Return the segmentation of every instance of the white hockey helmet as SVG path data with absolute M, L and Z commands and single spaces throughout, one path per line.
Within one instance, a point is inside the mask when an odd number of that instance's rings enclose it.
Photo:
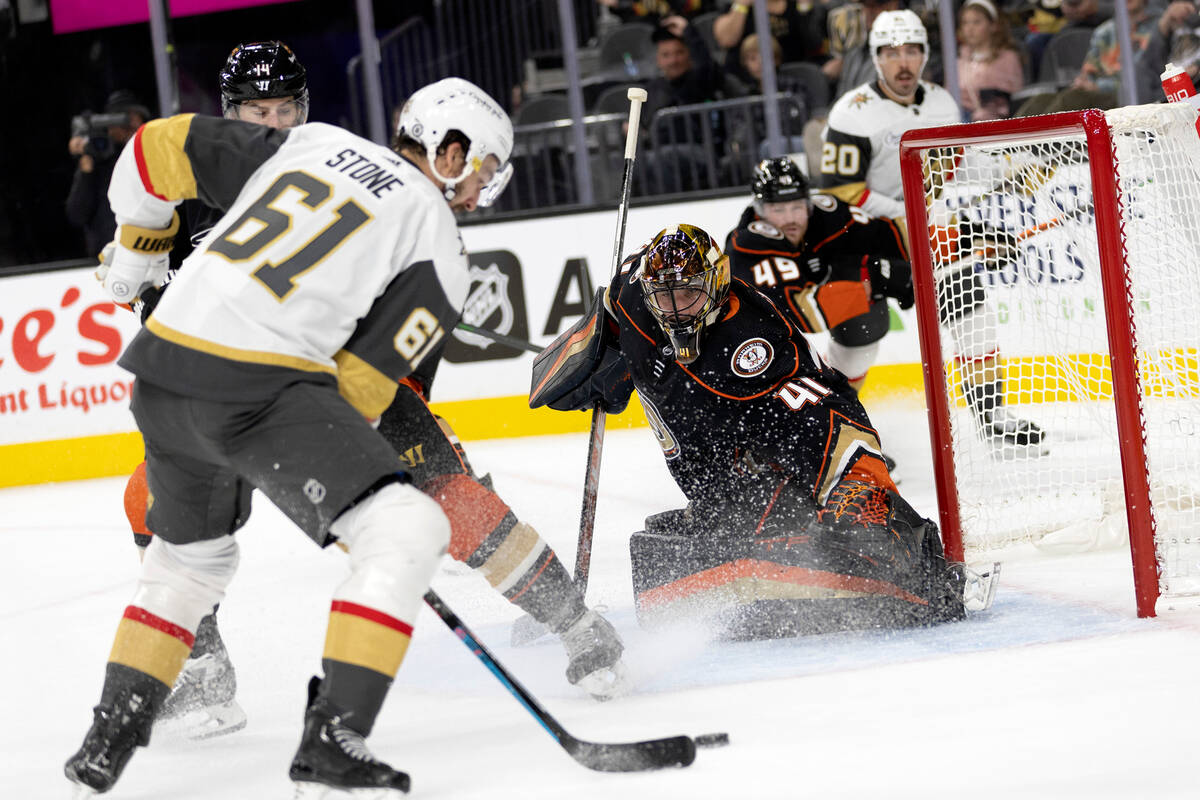
M 899 47 L 905 44 L 917 44 L 923 47 L 924 55 L 917 75 L 919 79 L 928 60 L 929 50 L 928 34 L 924 25 L 918 16 L 910 10 L 887 11 L 880 13 L 873 23 L 868 36 L 869 49 L 878 75 L 882 80 L 883 74 L 878 54 L 881 47 L 889 46 Z
M 446 188 L 447 198 L 452 198 L 456 185 L 473 170 L 479 171 L 488 155 L 494 156 L 499 162 L 499 167 L 480 193 L 479 206 L 490 206 L 505 188 L 512 174 L 512 166 L 509 160 L 513 145 L 513 127 L 510 119 L 503 109 L 479 87 L 461 78 L 446 78 L 421 88 L 412 95 L 403 106 L 398 123 L 398 133 L 420 142 L 425 149 L 430 168 Z M 469 141 L 466 157 L 467 168 L 458 176 L 453 178 L 442 175 L 435 165 L 437 153 L 449 131 L 460 131 Z

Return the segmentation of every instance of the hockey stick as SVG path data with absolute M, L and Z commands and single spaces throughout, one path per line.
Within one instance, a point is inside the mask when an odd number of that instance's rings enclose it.
M 1094 203 L 1088 202 L 1047 221 L 1036 224 L 1016 234 L 1011 234 L 1011 243 L 1007 246 L 1013 248 L 1032 237 L 1094 213 Z M 993 263 L 987 260 L 997 255 L 998 247 L 986 245 L 980 248 L 974 248 L 969 255 L 955 260 L 943 265 L 935 265 L 934 275 L 941 278 L 961 272 L 966 264 L 971 263 L 968 259 L 984 259 L 985 269 L 993 268 L 985 265 Z
M 577 546 L 574 579 L 579 586 L 581 596 L 585 595 L 589 574 L 598 489 L 599 470 L 602 453 L 606 414 L 598 402 L 594 408 L 590 433 L 579 534 Z M 641 106 L 647 99 L 648 95 L 644 89 L 633 87 L 626 92 L 630 103 L 621 193 L 614 244 L 610 281 L 615 279 L 621 264 L 632 178 L 640 122 Z
M 498 343 L 517 349 L 522 349 L 534 353 L 539 353 L 544 349 L 535 344 L 488 329 L 476 326 L 461 321 L 455 326 L 460 330 L 488 338 Z
M 598 489 L 599 470 L 602 454 L 606 415 L 598 403 L 594 408 L 590 428 L 581 513 L 573 578 L 582 596 L 586 594 L 590 565 Z M 611 275 L 615 278 L 621 262 L 638 132 L 640 127 L 641 104 L 647 100 L 646 90 L 631 86 L 627 91 L 630 107 L 626 137 L 624 168 L 612 262 Z M 514 621 L 510 642 L 516 647 L 530 644 L 550 632 L 545 625 L 526 614 Z
M 572 736 L 495 658 L 431 588 L 424 596 L 425 602 L 543 727 L 573 759 L 589 769 L 610 772 L 629 772 L 657 769 L 674 766 L 686 767 L 694 761 L 697 746 L 721 746 L 729 743 L 727 734 L 721 733 L 692 738 L 684 735 L 643 741 L 610 744 L 585 741 Z

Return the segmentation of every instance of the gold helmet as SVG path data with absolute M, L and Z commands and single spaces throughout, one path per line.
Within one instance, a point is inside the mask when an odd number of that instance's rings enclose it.
M 647 247 L 636 275 L 648 308 L 674 348 L 677 360 L 684 364 L 693 362 L 699 356 L 699 340 L 703 328 L 715 320 L 728 296 L 730 281 L 729 260 L 712 237 L 699 227 L 682 224 L 662 230 L 655 236 Z

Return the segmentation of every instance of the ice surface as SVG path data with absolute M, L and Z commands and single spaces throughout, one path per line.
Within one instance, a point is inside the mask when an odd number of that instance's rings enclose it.
M 636 628 L 626 540 L 648 514 L 681 504 L 648 430 L 609 432 L 605 444 L 589 602 L 605 604 L 626 642 L 637 691 L 624 699 L 597 705 L 565 682 L 565 654 L 553 639 L 520 650 L 508 646 L 509 623 L 519 614 L 465 568 L 448 561 L 433 585 L 495 653 L 575 736 L 600 742 L 728 731 L 731 746 L 702 751 L 689 769 L 632 775 L 593 774 L 570 759 L 429 610 L 422 611 L 416 635 L 370 743 L 377 755 L 413 775 L 413 798 L 798 798 L 1185 797 L 1200 797 L 1195 755 L 1200 703 L 1200 611 L 1184 607 L 1147 621 L 1135 617 L 1128 553 L 1122 550 L 1055 558 L 1021 550 L 1005 561 L 995 606 L 961 624 L 888 635 L 846 634 L 767 642 L 709 643 L 700 632 L 683 629 L 652 637 Z M 0 797 L 33 800 L 71 796 L 60 767 L 88 727 L 117 620 L 131 594 L 138 563 L 121 508 L 123 478 L 0 490 L 0 534 L 3 538 L 0 683 Z M 289 798 L 286 768 L 298 740 L 306 680 L 318 668 L 330 591 L 346 572 L 342 554 L 318 551 L 267 502 L 256 495 L 254 517 L 240 535 L 243 562 L 219 614 L 250 725 L 238 734 L 201 742 L 158 741 L 136 754 L 111 799 Z M 498 491 L 572 563 L 586 450 L 585 435 L 467 443 L 475 466 L 494 475 Z M 902 491 L 921 512 L 935 513 L 922 411 L 874 411 L 886 450 L 898 460 Z

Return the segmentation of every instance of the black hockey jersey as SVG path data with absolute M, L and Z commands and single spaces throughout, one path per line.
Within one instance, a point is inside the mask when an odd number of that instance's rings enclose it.
M 787 502 L 813 507 L 823 504 L 831 488 L 848 475 L 889 488 L 895 487 L 879 455 L 878 436 L 845 376 L 823 363 L 802 334 L 766 296 L 735 278 L 720 319 L 704 329 L 698 359 L 686 366 L 676 361 L 666 338 L 647 309 L 635 276 L 637 260 L 608 287 L 608 307 L 618 329 L 619 347 L 628 366 L 648 420 L 662 448 L 672 475 L 697 512 L 721 515 L 726 530 L 752 533 Z
M 899 229 L 891 219 L 869 217 L 861 210 L 829 195 L 814 194 L 806 235 L 798 246 L 793 246 L 780 231 L 757 215 L 752 206 L 745 209 L 736 228 L 726 237 L 725 252 L 730 258 L 731 274 L 762 291 L 780 307 L 790 312 L 802 331 L 807 333 L 833 329 L 845 322 L 867 312 L 873 298 L 866 264 L 872 258 L 907 261 L 908 257 Z

